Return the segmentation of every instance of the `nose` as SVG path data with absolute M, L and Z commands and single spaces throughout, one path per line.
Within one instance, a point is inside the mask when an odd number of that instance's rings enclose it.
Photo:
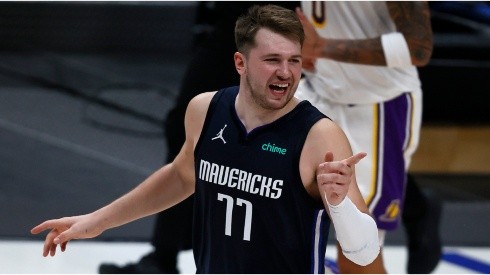
M 289 62 L 285 61 L 287 62 L 282 62 L 280 63 L 278 69 L 277 67 L 277 72 L 276 72 L 279 78 L 284 79 L 288 79 L 292 74 L 291 69 L 289 63 Z

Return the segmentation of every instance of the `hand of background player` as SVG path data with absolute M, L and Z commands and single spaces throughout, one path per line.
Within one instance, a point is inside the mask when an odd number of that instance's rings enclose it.
M 61 218 L 46 221 L 38 225 L 31 230 L 31 234 L 37 234 L 48 229 L 52 230 L 46 235 L 43 251 L 43 256 L 45 257 L 49 255 L 54 256 L 58 245 L 63 253 L 66 249 L 67 242 L 73 239 L 83 239 L 96 237 L 102 233 L 102 232 L 89 214 L 87 215 Z
M 325 162 L 319 165 L 317 172 L 317 181 L 320 192 L 323 198 L 331 205 L 337 205 L 343 201 L 348 192 L 351 183 L 353 179 L 354 165 L 364 158 L 367 154 L 363 152 L 356 154 L 346 159 L 338 161 L 333 161 L 334 157 L 332 152 L 327 152 L 325 156 Z
M 305 39 L 303 45 L 302 51 L 303 67 L 306 70 L 311 71 L 315 71 L 315 64 L 317 57 L 321 56 L 321 52 L 323 48 L 324 42 L 320 37 L 315 28 L 309 21 L 300 8 L 296 8 L 296 13 L 303 27 L 305 35 Z

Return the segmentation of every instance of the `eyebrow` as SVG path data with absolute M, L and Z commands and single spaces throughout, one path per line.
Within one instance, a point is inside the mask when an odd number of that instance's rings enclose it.
M 271 54 L 266 54 L 262 56 L 263 58 L 276 57 L 280 57 L 283 55 L 273 53 Z M 294 55 L 288 58 L 302 58 L 302 55 L 300 54 L 296 55 Z

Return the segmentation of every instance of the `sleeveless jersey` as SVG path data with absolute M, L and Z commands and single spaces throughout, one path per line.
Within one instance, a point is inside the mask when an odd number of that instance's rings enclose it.
M 313 74 L 305 72 L 306 77 L 318 95 L 336 103 L 351 104 L 367 104 L 390 100 L 408 91 L 421 91 L 421 85 L 416 67 L 412 66 L 405 68 L 390 68 L 383 66 L 363 65 L 340 62 L 324 58 L 319 58 L 315 65 L 317 72 Z M 301 1 L 302 9 L 321 37 L 336 39 L 364 39 L 377 37 L 387 33 L 396 32 L 396 27 L 390 16 L 385 1 Z
M 324 259 L 330 221 L 321 201 L 314 200 L 306 191 L 300 178 L 299 165 L 300 155 L 307 135 L 312 125 L 325 116 L 307 101 L 302 101 L 290 112 L 273 122 L 256 128 L 248 133 L 239 119 L 235 109 L 235 100 L 238 93 L 238 87 L 231 87 L 217 91 L 210 104 L 201 135 L 195 149 L 195 164 L 196 178 L 193 237 L 194 255 L 198 273 L 324 273 Z

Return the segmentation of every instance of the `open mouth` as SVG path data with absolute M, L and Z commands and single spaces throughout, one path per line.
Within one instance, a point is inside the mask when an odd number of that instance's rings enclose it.
M 289 84 L 285 84 L 287 83 L 283 84 L 270 84 L 269 87 L 273 92 L 278 93 L 284 93 L 286 92 L 288 87 L 289 87 Z

